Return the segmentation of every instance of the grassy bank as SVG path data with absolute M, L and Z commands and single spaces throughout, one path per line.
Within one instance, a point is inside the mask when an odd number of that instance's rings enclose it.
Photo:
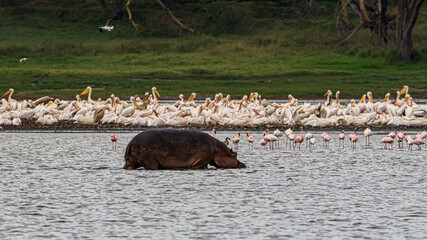
M 191 34 L 183 32 L 161 11 L 153 11 L 150 17 L 158 20 L 135 19 L 147 29 L 141 33 L 135 34 L 131 24 L 126 22 L 115 22 L 115 31 L 99 34 L 97 27 L 104 24 L 105 20 L 97 5 L 88 1 L 77 1 L 71 5 L 49 5 L 50 1 L 32 1 L 34 5 L 20 4 L 0 8 L 0 92 L 13 87 L 18 97 L 32 97 L 46 95 L 72 98 L 88 85 L 94 87 L 94 97 L 103 97 L 113 93 L 120 96 L 141 95 L 156 85 L 162 96 L 176 96 L 180 93 L 196 92 L 201 96 L 210 96 L 219 92 L 226 94 L 241 95 L 256 91 L 265 96 L 285 97 L 289 94 L 299 97 L 321 97 L 327 89 L 338 90 L 346 97 L 359 97 L 369 89 L 377 98 L 388 92 L 393 93 L 404 85 L 411 86 L 411 95 L 418 97 L 427 97 L 427 14 L 424 6 L 415 29 L 414 45 L 418 58 L 410 63 L 404 63 L 395 58 L 394 47 L 369 43 L 370 33 L 365 29 L 345 46 L 336 46 L 335 17 L 332 10 L 307 18 L 281 6 L 274 6 L 276 11 L 288 10 L 286 17 L 279 14 L 263 18 L 255 9 L 271 8 L 271 5 L 238 5 L 251 18 L 244 21 L 245 27 L 239 25 L 244 31 L 237 34 L 219 34 L 222 22 L 214 22 L 213 26 L 202 26 L 204 20 L 197 20 L 201 13 L 193 12 L 191 17 L 176 11 L 177 16 L 187 16 L 187 24 L 203 30 L 202 34 Z M 136 4 L 132 8 L 136 16 L 142 16 L 146 6 Z M 25 63 L 18 63 L 21 57 L 29 57 Z

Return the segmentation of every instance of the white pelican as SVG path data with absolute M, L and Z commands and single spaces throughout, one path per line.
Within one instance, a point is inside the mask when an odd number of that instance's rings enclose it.
M 328 97 L 327 98 L 326 101 L 324 105 L 327 106 L 331 103 L 330 99 L 332 94 L 331 90 L 327 90 L 327 92 L 323 95 Z
M 95 103 L 92 99 L 91 97 L 92 91 L 92 89 L 89 85 L 80 95 L 80 96 L 88 94 L 88 98 L 87 102 L 90 104 L 94 104 Z
M 153 102 L 153 106 L 155 106 L 159 103 L 158 102 L 157 96 L 160 97 L 160 95 L 157 90 L 156 87 L 153 87 L 152 90 L 152 95 L 154 99 Z
M 135 98 L 133 97 L 131 97 L 130 100 L 132 104 L 132 106 L 130 106 L 122 111 L 120 115 L 124 117 L 131 117 L 135 112 L 135 111 L 138 107 L 138 106 L 135 101 Z
M 408 94 L 409 96 L 409 87 L 405 85 L 401 91 L 400 90 L 400 95 L 405 94 L 405 98 Z
M 12 96 L 14 92 L 14 90 L 15 89 L 11 88 L 1 97 L 3 97 L 9 94 L 8 98 L 7 103 L 10 105 L 16 102 L 16 100 L 12 99 Z

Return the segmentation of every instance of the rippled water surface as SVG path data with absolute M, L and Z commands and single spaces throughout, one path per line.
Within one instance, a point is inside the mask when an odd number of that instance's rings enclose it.
M 254 151 L 250 151 L 242 133 L 238 159 L 247 164 L 247 169 L 231 170 L 166 171 L 132 171 L 122 170 L 126 145 L 137 133 L 118 133 L 119 140 L 117 150 L 111 150 L 110 133 L 5 133 L 0 133 L 0 237 L 11 239 L 44 239 L 49 237 L 66 239 L 83 238 L 122 238 L 126 237 L 160 239 L 166 238 L 189 239 L 261 239 L 280 238 L 327 239 L 331 238 L 422 239 L 427 237 L 427 186 L 425 178 L 427 173 L 427 149 L 410 151 L 401 149 L 385 150 L 379 145 L 380 135 L 374 135 L 372 149 L 364 149 L 360 141 L 356 150 L 351 150 L 347 139 L 345 149 L 337 149 L 337 133 L 330 133 L 332 138 L 329 151 L 322 149 L 319 133 L 315 133 L 317 144 L 315 149 L 296 151 L 285 150 L 282 143 L 280 150 L 261 150 L 258 144 L 261 136 L 260 132 L 254 133 L 256 142 Z M 223 132 L 216 135 L 221 139 L 232 136 L 235 132 Z

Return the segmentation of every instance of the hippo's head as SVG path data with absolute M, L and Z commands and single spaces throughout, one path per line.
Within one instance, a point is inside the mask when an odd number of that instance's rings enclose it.
M 138 148 L 133 147 L 130 143 L 126 150 L 125 159 L 125 164 L 123 167 L 123 169 L 130 170 L 138 169 L 138 168 L 142 167 L 137 157 L 139 153 Z
M 138 162 L 134 162 L 127 160 L 126 159 L 125 166 L 124 164 L 123 169 L 130 170 L 138 169 L 138 168 L 142 167 Z
M 247 166 L 243 163 L 241 162 L 237 159 L 237 153 L 235 152 L 231 149 L 227 147 L 223 144 L 225 146 L 218 146 L 215 152 L 215 156 L 212 165 L 219 168 L 244 168 Z

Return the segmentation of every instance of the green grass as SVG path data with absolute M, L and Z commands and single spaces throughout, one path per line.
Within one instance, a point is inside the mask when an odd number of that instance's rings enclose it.
M 72 98 L 87 86 L 94 87 L 94 97 L 105 97 L 112 93 L 125 97 L 144 94 L 156 85 L 162 97 L 176 97 L 180 93 L 196 92 L 200 96 L 211 96 L 218 92 L 240 96 L 255 91 L 266 97 L 285 97 L 289 94 L 299 97 L 322 97 L 328 88 L 333 91 L 340 90 L 344 97 L 358 97 L 370 90 L 379 98 L 388 92 L 394 93 L 404 85 L 410 86 L 412 96 L 427 97 L 427 8 L 423 8 L 414 33 L 414 47 L 419 59 L 407 64 L 396 59 L 393 46 L 383 46 L 369 43 L 370 35 L 369 30 L 364 30 L 345 46 L 336 46 L 335 17 L 331 14 L 321 14 L 308 19 L 300 16 L 262 18 L 257 16 L 252 17 L 255 22 L 245 30 L 249 31 L 238 35 L 218 34 L 218 26 L 211 26 L 210 34 L 196 34 L 180 33 L 178 28 L 160 13 L 155 14 L 164 25 L 164 29 L 178 35 L 159 37 L 152 29 L 134 36 L 130 23 L 116 21 L 114 31 L 100 34 L 96 28 L 104 22 L 97 6 L 82 0 L 75 4 L 76 8 L 88 4 L 82 14 L 73 8 L 51 5 L 46 1 L 36 1 L 35 8 L 27 8 L 25 4 L 0 9 L 0 78 L 0 92 L 14 87 L 16 96 L 23 98 L 47 95 Z M 145 27 L 152 26 L 153 20 L 136 19 Z M 20 57 L 29 57 L 27 62 L 19 64 Z M 133 9 L 135 15 L 140 11 L 136 4 Z M 247 13 L 253 13 L 251 6 L 247 6 Z M 191 19 L 201 18 L 197 12 Z M 65 11 L 61 17 L 60 11 Z

